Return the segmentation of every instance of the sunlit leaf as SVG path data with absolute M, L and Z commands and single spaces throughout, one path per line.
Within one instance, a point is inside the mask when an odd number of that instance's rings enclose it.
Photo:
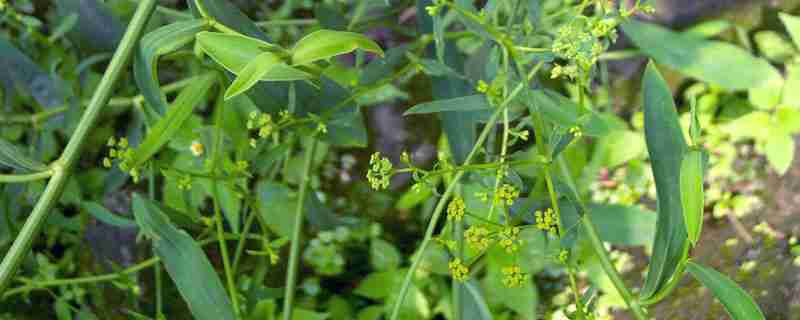
M 689 261 L 687 265 L 687 270 L 696 279 L 702 283 L 705 287 L 709 288 L 716 298 L 722 303 L 726 310 L 733 320 L 752 320 L 765 319 L 764 315 L 751 296 L 725 275 L 707 267 Z
M 764 150 L 768 161 L 775 171 L 780 175 L 786 174 L 791 165 L 794 157 L 795 145 L 794 140 L 791 135 L 784 133 L 778 132 L 771 135 L 767 140 Z
M 784 13 L 779 13 L 779 18 L 783 23 L 797 48 L 800 49 L 800 18 Z
M 225 98 L 226 100 L 231 98 L 246 91 L 262 78 L 266 74 L 277 65 L 281 63 L 281 59 L 276 55 L 270 52 L 263 52 L 252 59 L 238 72 L 237 77 L 225 92 Z
M 686 225 L 688 238 L 692 244 L 696 244 L 700 236 L 703 222 L 704 201 L 703 178 L 704 174 L 703 169 L 703 153 L 699 150 L 690 150 L 684 156 L 681 164 L 680 173 L 680 195 L 681 199 L 685 225 Z
M 343 31 L 323 30 L 319 30 L 309 34 L 297 41 L 297 42 L 291 51 L 292 65 L 302 65 L 325 59 L 350 52 L 359 49 L 370 52 L 383 56 L 383 51 L 378 44 L 361 34 Z
M 153 249 L 162 262 L 195 319 L 204 320 L 232 320 L 236 319 L 231 303 L 217 274 L 205 254 L 197 244 L 186 232 L 175 227 L 157 205 L 134 193 L 133 202 L 133 209 L 136 221 L 145 235 L 152 240 Z
M 658 292 L 670 279 L 685 256 L 688 245 L 687 233 L 684 221 L 680 196 L 680 165 L 687 148 L 679 122 L 671 91 L 655 66 L 651 61 L 647 66 L 643 79 L 644 123 L 646 140 L 657 191 L 658 211 L 657 227 L 652 249 L 652 255 L 645 283 L 640 294 L 642 298 L 648 298 Z
M 663 27 L 631 19 L 623 24 L 623 29 L 626 35 L 645 53 L 653 58 L 657 62 L 668 66 L 686 75 L 732 90 L 740 90 L 760 87 L 781 79 L 780 73 L 765 60 L 753 56 L 742 48 L 724 42 L 700 39 L 694 36 L 673 32 Z M 736 66 L 736 76 L 731 76 L 731 66 Z
M 232 73 L 237 74 L 252 60 L 257 56 L 266 51 L 275 49 L 275 46 L 262 40 L 241 35 L 205 31 L 197 34 L 196 39 L 199 45 L 203 50 L 207 54 L 216 62 Z

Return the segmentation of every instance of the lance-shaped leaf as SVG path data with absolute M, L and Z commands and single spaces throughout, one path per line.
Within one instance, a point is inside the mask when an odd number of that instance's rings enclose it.
M 476 320 L 489 320 L 493 319 L 492 314 L 489 308 L 477 282 L 473 280 L 463 283 L 459 283 L 457 287 L 461 296 L 462 305 L 461 306 L 463 319 Z
M 626 35 L 645 53 L 659 63 L 664 64 L 686 75 L 715 84 L 730 90 L 743 90 L 761 87 L 783 81 L 780 73 L 764 59 L 757 58 L 741 48 L 725 42 L 700 39 L 692 35 L 677 33 L 656 25 L 642 22 L 631 19 L 622 25 Z M 731 76 L 730 71 L 731 66 L 736 66 L 736 76 Z
M 607 122 L 590 110 L 582 109 L 583 108 L 568 98 L 554 91 L 545 89 L 546 90 L 532 90 L 525 93 L 527 95 L 526 99 L 535 105 L 544 117 L 548 120 L 564 128 L 570 128 L 580 126 L 583 133 L 589 136 L 602 136 L 608 133 L 609 129 Z M 534 112 L 533 105 L 529 103 L 532 112 Z
M 645 135 L 657 192 L 658 217 L 650 264 L 645 283 L 640 294 L 645 299 L 657 293 L 670 279 L 685 256 L 685 251 L 688 246 L 687 233 L 684 221 L 680 196 L 680 166 L 687 148 L 678 120 L 678 117 L 672 95 L 666 83 L 652 62 L 647 65 L 643 80 L 644 121 Z
M 716 298 L 722 303 L 726 310 L 733 320 L 752 320 L 765 319 L 764 315 L 751 296 L 730 279 L 723 274 L 712 269 L 689 261 L 687 265 L 687 269 L 692 276 L 699 281 L 706 287 L 709 288 Z
M 481 94 L 477 95 L 472 95 L 448 99 L 437 100 L 419 104 L 407 110 L 403 115 L 421 114 L 436 113 L 448 111 L 486 111 L 491 109 L 491 106 L 484 95 Z
M 359 49 L 377 54 L 383 57 L 383 51 L 379 45 L 364 35 L 356 33 L 343 31 L 325 30 L 319 30 L 307 35 L 299 40 L 295 45 L 291 51 L 292 65 L 302 65 L 325 59 L 350 52 Z
M 139 49 L 135 55 L 133 68 L 135 80 L 145 100 L 153 109 L 162 114 L 166 111 L 167 105 L 165 96 L 161 90 L 158 82 L 157 63 L 160 56 L 173 52 L 192 42 L 196 34 L 206 28 L 207 24 L 204 20 L 192 20 L 178 22 L 162 27 L 144 36 L 140 42 Z
M 797 47 L 800 48 L 800 18 L 790 15 L 783 13 L 779 13 L 779 18 L 783 23 L 792 39 Z
M 685 225 L 686 225 L 688 237 L 692 244 L 696 245 L 702 229 L 703 219 L 704 202 L 703 175 L 703 153 L 699 150 L 691 150 L 684 155 L 681 165 L 680 174 L 680 193 L 682 204 Z
M 25 171 L 43 171 L 47 169 L 45 165 L 38 161 L 29 157 L 21 148 L 1 138 L 0 139 L 0 167 L 4 167 L 3 166 Z
M 194 82 L 181 91 L 171 107 L 166 113 L 150 130 L 140 145 L 135 150 L 133 156 L 132 167 L 137 167 L 149 159 L 165 145 L 180 129 L 184 122 L 188 119 L 196 105 L 205 100 L 207 93 L 216 79 L 216 74 L 211 73 L 200 77 Z
M 258 66 L 264 66 L 265 60 L 274 60 L 267 55 L 258 58 L 261 54 L 269 53 L 276 57 L 282 49 L 274 45 L 255 38 L 239 35 L 211 32 L 202 32 L 197 34 L 197 41 L 201 49 L 220 65 L 233 74 L 240 75 L 249 64 L 251 72 Z M 273 66 L 254 80 L 259 81 L 282 81 L 305 80 L 313 77 L 308 73 L 288 65 L 280 59 L 272 64 Z M 255 59 L 261 59 L 260 63 L 254 63 Z
M 155 252 L 162 262 L 195 319 L 204 320 L 232 320 L 236 319 L 229 299 L 217 274 L 205 254 L 194 240 L 184 231 L 175 227 L 169 219 L 156 204 L 134 193 L 133 202 L 133 209 L 136 221 L 145 235 L 152 240 L 152 244 Z
M 280 57 L 270 52 L 263 52 L 251 60 L 241 69 L 237 75 L 237 77 L 225 92 L 225 100 L 229 99 L 245 91 L 251 87 L 257 82 L 266 74 L 277 65 L 281 63 Z

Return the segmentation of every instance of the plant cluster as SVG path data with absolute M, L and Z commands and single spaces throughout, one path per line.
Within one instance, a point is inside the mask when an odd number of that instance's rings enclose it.
M 758 55 L 718 39 L 726 28 L 705 27 L 678 33 L 638 19 L 655 11 L 647 1 L 565 0 L 472 2 L 459 0 L 283 2 L 265 5 L 251 16 L 264 20 L 256 23 L 228 0 L 186 0 L 184 11 L 149 0 L 84 1 L 60 0 L 41 9 L 33 1 L 0 2 L 0 65 L 10 68 L 0 79 L 5 107 L 0 109 L 0 247 L 7 248 L 0 266 L 0 319 L 25 317 L 25 312 L 46 304 L 43 316 L 60 319 L 393 319 L 598 319 L 611 317 L 611 310 L 623 310 L 636 319 L 653 319 L 652 307 L 676 292 L 686 272 L 709 289 L 733 319 L 765 319 L 754 299 L 727 276 L 699 263 L 690 250 L 701 243 L 705 215 L 737 223 L 760 202 L 757 187 L 743 187 L 771 170 L 783 175 L 790 167 L 800 120 L 796 96 L 800 17 L 779 15 L 789 35 L 765 30 L 754 35 Z M 375 145 L 368 109 L 377 105 L 405 105 L 408 122 L 438 121 L 442 133 L 429 138 L 436 147 L 436 161 L 424 164 L 408 152 Z M 624 52 L 650 58 L 637 86 L 636 108 L 621 113 L 613 107 L 606 63 L 621 56 L 611 49 L 624 31 L 636 48 Z M 645 279 L 632 287 L 621 275 L 633 268 L 628 246 L 644 246 L 649 255 Z M 662 72 L 667 68 L 689 82 L 676 98 Z M 769 225 L 760 225 L 755 232 L 776 239 Z M 741 75 L 719 73 L 730 65 L 742 66 Z M 788 246 L 797 257 L 796 237 Z

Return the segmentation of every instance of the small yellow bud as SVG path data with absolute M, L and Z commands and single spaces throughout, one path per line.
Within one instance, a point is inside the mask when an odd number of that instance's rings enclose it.
M 190 147 L 192 154 L 196 157 L 202 156 L 204 153 L 204 149 L 205 149 L 204 145 L 200 143 L 197 141 L 193 141 Z

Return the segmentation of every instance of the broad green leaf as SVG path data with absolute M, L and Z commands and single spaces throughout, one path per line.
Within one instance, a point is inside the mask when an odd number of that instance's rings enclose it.
M 258 39 L 241 35 L 205 31 L 197 34 L 196 39 L 199 47 L 216 62 L 232 73 L 237 74 L 252 60 L 263 52 L 277 49 L 274 45 Z
M 647 67 L 643 79 L 644 123 L 646 140 L 656 186 L 658 214 L 657 227 L 652 249 L 652 255 L 645 283 L 640 294 L 642 298 L 646 299 L 657 293 L 671 278 L 685 255 L 688 243 L 680 196 L 680 165 L 687 148 L 679 122 L 675 105 L 669 88 L 654 64 L 650 62 Z
M 703 168 L 703 152 L 699 150 L 690 150 L 684 156 L 681 164 L 680 173 L 680 194 L 685 224 L 687 229 L 687 235 L 690 242 L 695 246 L 699 238 L 701 233 L 703 221 L 704 201 L 703 179 L 704 175 Z
M 646 151 L 645 141 L 641 133 L 634 132 L 629 130 L 614 130 L 601 138 L 595 151 L 593 160 L 602 161 L 602 166 L 610 168 L 625 164 L 631 160 L 642 157 Z
M 135 55 L 133 66 L 135 80 L 145 100 L 153 109 L 162 114 L 167 111 L 167 105 L 166 98 L 160 88 L 158 80 L 157 64 L 160 56 L 173 52 L 185 46 L 193 41 L 196 34 L 207 27 L 207 22 L 203 20 L 191 20 L 178 22 L 158 28 L 154 31 L 147 34 L 141 39 L 138 50 Z
M 292 65 L 302 65 L 325 59 L 350 52 L 359 49 L 377 54 L 383 56 L 383 51 L 378 44 L 361 34 L 343 31 L 323 30 L 319 30 L 309 34 L 297 41 L 297 42 L 291 51 Z
M 229 99 L 249 89 L 265 75 L 276 66 L 281 63 L 280 57 L 270 52 L 265 52 L 258 55 L 248 62 L 239 72 L 236 79 L 233 82 L 227 89 L 225 93 L 225 100 Z
M 153 247 L 156 254 L 161 260 L 181 295 L 187 304 L 195 319 L 202 320 L 232 320 L 236 319 L 231 303 L 217 274 L 205 254 L 198 245 L 186 232 L 175 227 L 156 204 L 134 193 L 133 202 L 133 209 L 137 224 L 140 226 L 142 233 L 152 240 Z
M 25 94 L 33 97 L 36 102 L 43 107 L 50 108 L 65 106 L 65 97 L 69 92 L 66 91 L 67 87 L 62 84 L 62 80 L 53 74 L 51 74 L 38 65 L 29 57 L 15 46 L 4 36 L 0 35 L 0 78 L 0 85 L 11 85 L 5 88 L 4 96 L 7 101 L 15 94 L 16 89 Z
M 786 71 L 786 79 L 783 90 L 782 95 L 782 103 L 789 106 L 800 109 L 800 63 L 790 63 L 785 65 Z
M 651 245 L 656 229 L 657 213 L 635 206 L 630 206 L 614 204 L 589 204 L 588 210 L 600 238 L 605 242 L 617 245 L 636 246 L 647 246 Z M 576 210 L 563 210 L 562 217 L 564 226 L 575 226 L 579 222 Z
M 25 171 L 43 171 L 47 169 L 45 165 L 38 161 L 28 156 L 23 150 L 23 149 L 9 142 L 4 139 L 0 138 L 0 166 L 4 166 Z
M 686 268 L 689 273 L 706 287 L 709 288 L 716 298 L 722 303 L 726 310 L 733 320 L 752 320 L 765 319 L 765 316 L 750 295 L 725 275 L 707 267 L 689 261 Z
M 729 43 L 719 41 L 698 39 L 694 36 L 673 32 L 663 27 L 631 19 L 622 25 L 625 34 L 645 53 L 651 57 L 657 62 L 668 66 L 684 74 L 722 87 L 731 90 L 742 90 L 764 86 L 782 78 L 780 73 L 764 59 L 756 58 L 743 49 Z M 736 66 L 736 76 L 731 76 L 731 66 Z
M 166 112 L 165 116 L 161 119 L 150 129 L 142 142 L 134 151 L 132 167 L 137 167 L 149 159 L 177 134 L 184 122 L 190 117 L 195 106 L 205 100 L 206 95 L 216 80 L 216 74 L 212 73 L 200 77 L 190 85 L 183 89 L 174 102 L 171 108 Z
M 70 39 L 74 41 L 80 49 L 88 51 L 101 52 L 113 52 L 122 38 L 125 30 L 125 26 L 120 18 L 114 15 L 114 13 L 108 5 L 109 1 L 89 0 L 57 0 L 56 3 L 58 17 L 67 17 L 70 15 L 77 15 L 77 23 L 68 33 Z
M 391 270 L 391 271 L 374 272 L 367 275 L 367 277 L 360 281 L 358 287 L 354 290 L 354 294 L 375 300 L 379 300 L 388 297 L 393 292 L 394 288 L 393 288 L 395 281 L 398 277 L 398 271 Z
M 797 48 L 800 49 L 800 18 L 784 13 L 779 13 L 779 18 L 783 23 Z
M 375 238 L 370 242 L 370 264 L 377 270 L 382 271 L 395 269 L 399 267 L 401 260 L 401 254 L 394 245 L 384 240 Z
M 794 157 L 795 145 L 794 140 L 791 135 L 780 132 L 776 132 L 770 136 L 766 143 L 764 150 L 768 161 L 775 171 L 780 175 L 782 175 L 786 173 L 790 167 Z
M 491 106 L 484 95 L 479 94 L 455 98 L 438 100 L 419 104 L 411 108 L 404 112 L 404 115 L 421 114 L 436 113 L 448 111 L 483 111 L 490 110 Z
M 122 217 L 118 215 L 112 213 L 100 204 L 93 202 L 82 202 L 81 207 L 88 212 L 94 217 L 98 220 L 110 225 L 127 228 L 136 226 L 136 223 L 132 220 L 126 217 Z
M 493 319 L 492 314 L 485 300 L 478 284 L 474 279 L 463 283 L 459 283 L 458 287 L 461 298 L 461 309 L 463 317 L 462 320 L 489 320 Z
M 296 198 L 290 196 L 291 190 L 284 185 L 266 181 L 264 181 L 258 184 L 257 189 L 259 203 L 258 208 L 268 227 L 279 236 L 286 237 L 292 236 L 291 235 L 294 224 L 295 208 L 297 202 Z

